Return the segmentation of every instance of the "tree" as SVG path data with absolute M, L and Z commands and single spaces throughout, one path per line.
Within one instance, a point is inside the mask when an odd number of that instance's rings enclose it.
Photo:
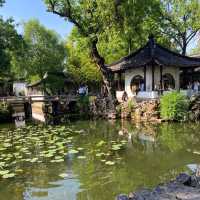
M 33 19 L 24 24 L 24 39 L 26 43 L 26 47 L 24 51 L 24 55 L 20 58 L 16 58 L 16 61 L 18 68 L 16 67 L 18 70 L 24 71 L 26 78 L 32 81 L 42 79 L 45 73 L 49 71 L 62 71 L 64 68 L 64 62 L 66 57 L 65 52 L 64 45 L 57 34 L 53 31 L 47 29 L 36 20 Z
M 69 37 L 68 37 L 66 42 L 67 56 L 66 68 L 68 73 L 72 75 L 77 85 L 83 84 L 87 84 L 92 86 L 97 85 L 102 81 L 101 74 L 92 61 L 90 55 L 90 53 L 87 39 L 81 36 L 78 32 L 76 27 L 74 27 Z
M 23 45 L 23 40 L 22 36 L 18 34 L 15 28 L 14 22 L 13 19 L 9 19 L 4 21 L 1 17 L 0 20 L 0 74 L 9 74 L 7 75 L 11 76 L 11 67 L 12 57 L 14 54 L 18 55 Z
M 103 80 L 107 88 L 110 101 L 111 103 L 113 99 L 113 96 L 111 82 L 111 74 L 105 63 L 105 60 L 100 54 L 97 47 L 98 39 L 99 34 L 110 28 L 115 23 L 116 19 L 116 15 L 114 14 L 116 10 L 116 5 L 115 1 L 108 1 L 104 0 L 100 1 L 94 0 L 96 1 L 86 0 L 85 1 L 79 0 L 75 1 L 67 0 L 44 0 L 48 7 L 48 11 L 52 12 L 68 20 L 74 24 L 78 29 L 81 35 L 89 39 L 89 42 L 92 56 L 94 61 L 100 69 L 102 73 Z M 113 103 L 109 105 L 114 109 Z
M 188 45 L 196 35 L 200 29 L 200 5 L 199 0 L 182 0 L 184 1 L 176 0 L 164 0 L 166 1 L 162 1 L 161 20 L 163 28 L 162 27 L 162 32 L 169 37 L 172 41 L 172 42 L 176 43 L 179 48 L 181 51 L 182 55 L 186 55 L 186 53 Z
M 143 22 L 141 19 L 141 16 L 145 15 L 145 19 L 148 18 L 150 10 L 146 9 L 146 2 L 148 7 L 153 2 L 156 0 L 147 1 L 143 4 L 138 0 L 134 1 L 128 0 L 129 1 L 115 0 L 108 1 L 106 0 L 84 0 L 86 1 L 78 0 L 77 1 L 71 0 L 44 0 L 48 8 L 48 11 L 58 15 L 71 22 L 78 28 L 80 34 L 84 37 L 88 39 L 88 41 L 92 57 L 94 61 L 99 68 L 102 73 L 102 77 L 108 91 L 108 96 L 112 103 L 113 97 L 113 91 L 112 82 L 113 74 L 109 70 L 106 64 L 106 60 L 111 60 L 109 55 L 115 55 L 111 53 L 117 50 L 118 54 L 116 57 L 125 53 L 127 49 L 134 49 L 135 46 L 127 48 L 126 43 L 123 37 L 124 33 L 124 28 L 129 26 L 129 30 L 134 29 L 134 26 L 131 26 L 132 24 L 140 26 Z M 127 6 L 132 6 L 129 13 L 133 16 L 131 20 L 133 20 L 131 24 L 127 21 L 130 17 L 129 15 L 125 16 Z M 133 44 L 134 39 L 130 42 L 130 34 L 127 40 L 129 44 Z M 114 50 L 107 48 L 109 45 L 114 48 Z M 141 34 L 140 30 L 137 35 Z M 133 3 L 130 2 L 136 2 L 136 5 Z M 115 42 L 109 42 L 113 41 L 113 37 Z M 132 34 L 131 36 L 133 38 L 134 38 Z M 149 36 L 147 34 L 146 38 Z M 116 47 L 121 51 L 115 49 L 118 49 Z M 113 56 L 110 57 L 114 58 Z

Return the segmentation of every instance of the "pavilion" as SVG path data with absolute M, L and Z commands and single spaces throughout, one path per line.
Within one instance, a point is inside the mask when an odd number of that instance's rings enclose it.
M 117 81 L 118 81 L 117 91 L 126 91 L 129 97 L 134 96 L 134 92 L 138 90 L 138 95 L 151 98 L 158 96 L 158 91 L 187 89 L 187 85 L 191 82 L 196 80 L 200 80 L 200 73 L 197 71 L 200 66 L 200 58 L 184 56 L 174 52 L 156 43 L 152 35 L 149 40 L 145 46 L 139 49 L 135 52 L 127 56 L 122 58 L 118 61 L 109 65 L 109 69 L 116 75 L 118 75 Z

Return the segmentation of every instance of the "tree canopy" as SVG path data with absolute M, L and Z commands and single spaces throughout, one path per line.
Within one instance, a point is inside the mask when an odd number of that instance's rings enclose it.
M 67 71 L 74 79 L 77 85 L 86 83 L 89 84 L 99 83 L 101 80 L 101 74 L 95 65 L 92 61 L 90 56 L 90 52 L 88 47 L 88 43 L 87 39 L 81 36 L 78 32 L 76 28 L 74 28 L 69 36 L 66 41 L 67 58 L 66 67 Z
M 18 55 L 21 53 L 21 49 L 23 45 L 23 40 L 22 36 L 17 33 L 13 19 L 3 20 L 1 17 L 0 19 L 0 74 L 9 74 L 11 77 L 11 64 L 13 55 Z
M 162 29 L 162 33 L 168 37 L 170 38 L 171 42 L 175 43 L 183 55 L 185 55 L 187 50 L 188 45 L 196 35 L 200 29 L 200 4 L 199 0 L 186 0 L 182 1 L 178 0 L 164 0 L 166 1 L 161 1 L 162 7 L 162 9 L 160 15 Z
M 38 80 L 43 78 L 44 74 L 48 71 L 62 71 L 64 68 L 64 64 L 66 57 L 66 55 L 63 43 L 59 37 L 54 31 L 47 29 L 36 20 L 33 19 L 24 24 L 24 39 L 26 43 L 26 47 L 24 50 L 24 55 L 20 58 L 16 58 L 16 68 L 25 74 L 27 78 L 32 81 Z

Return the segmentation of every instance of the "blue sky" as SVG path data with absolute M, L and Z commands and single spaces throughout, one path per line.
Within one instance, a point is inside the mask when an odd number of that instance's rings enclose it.
M 25 22 L 32 18 L 36 18 L 37 19 L 44 25 L 48 28 L 54 30 L 64 38 L 69 34 L 72 28 L 72 24 L 57 16 L 54 14 L 46 12 L 46 8 L 42 0 L 6 0 L 6 2 L 2 8 L 0 8 L 0 16 L 2 16 L 5 18 L 13 17 L 16 23 L 22 24 L 22 22 Z M 17 28 L 20 33 L 22 33 L 22 25 L 18 25 L 20 26 Z

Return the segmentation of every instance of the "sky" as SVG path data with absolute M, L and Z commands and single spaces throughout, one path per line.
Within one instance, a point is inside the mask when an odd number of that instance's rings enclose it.
M 21 33 L 23 32 L 23 28 L 22 26 L 23 22 L 27 22 L 30 19 L 34 18 L 39 20 L 41 24 L 42 24 L 48 28 L 56 31 L 62 38 L 66 38 L 69 34 L 73 26 L 72 24 L 68 22 L 56 15 L 48 12 L 47 13 L 46 8 L 42 0 L 6 0 L 6 2 L 2 8 L 0 8 L 0 16 L 3 16 L 4 20 L 12 16 L 16 23 L 19 23 L 19 26 L 17 28 L 18 32 Z

